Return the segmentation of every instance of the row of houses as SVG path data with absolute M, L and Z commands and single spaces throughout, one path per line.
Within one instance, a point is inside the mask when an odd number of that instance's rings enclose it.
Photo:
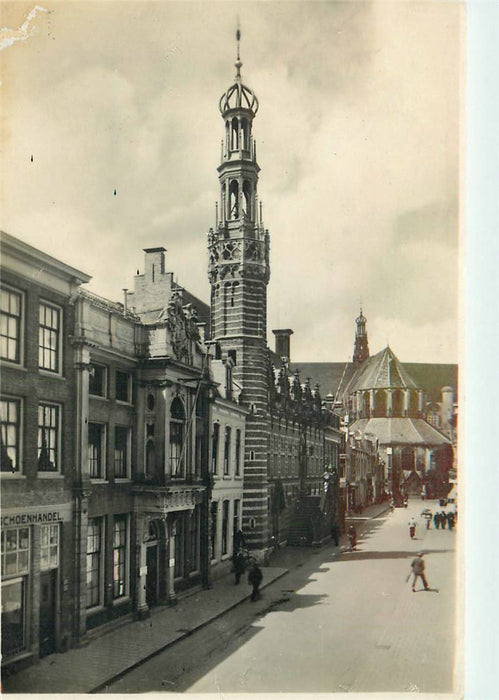
M 90 277 L 7 234 L 2 233 L 1 338 L 2 647 L 3 665 L 17 666 L 57 650 L 63 651 L 89 638 L 114 620 L 147 616 L 152 606 L 171 603 L 193 586 L 206 586 L 229 570 L 235 532 L 242 529 L 250 535 L 256 523 L 243 512 L 246 497 L 245 464 L 254 460 L 246 440 L 247 419 L 254 409 L 241 402 L 241 387 L 234 380 L 234 358 L 216 359 L 217 350 L 206 338 L 205 320 L 200 319 L 190 297 L 165 269 L 165 249 L 146 249 L 143 274 L 138 274 L 126 304 L 111 302 L 84 289 Z M 319 498 L 325 462 L 334 465 L 339 459 L 340 436 L 337 421 L 321 404 L 320 396 L 294 375 L 294 399 L 273 397 L 273 438 L 268 440 L 269 485 L 265 501 L 272 527 L 267 536 L 268 546 L 289 540 L 296 516 L 295 501 L 300 498 Z

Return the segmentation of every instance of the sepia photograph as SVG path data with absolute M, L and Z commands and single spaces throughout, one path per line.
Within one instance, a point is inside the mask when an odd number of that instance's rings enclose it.
M 466 6 L 435 0 L 204 2 L 109 1 L 0 3 L 1 235 L 1 619 L 2 693 L 11 694 L 303 694 L 464 697 L 464 463 L 458 415 L 462 402 L 466 43 Z

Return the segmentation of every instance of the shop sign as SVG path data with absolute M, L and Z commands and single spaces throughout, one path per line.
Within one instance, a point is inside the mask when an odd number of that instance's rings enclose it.
M 25 525 L 54 523 L 71 521 L 71 506 L 68 504 L 55 504 L 48 506 L 41 506 L 22 509 L 2 509 L 2 515 L 1 517 L 2 527 L 11 527 Z

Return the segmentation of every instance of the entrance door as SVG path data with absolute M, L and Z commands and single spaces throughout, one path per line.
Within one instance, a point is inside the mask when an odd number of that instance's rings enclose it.
M 40 656 L 45 656 L 56 651 L 56 627 L 55 620 L 56 598 L 56 582 L 57 568 L 53 570 L 42 572 L 40 576 L 40 611 L 39 634 Z
M 147 567 L 146 584 L 146 601 L 149 607 L 150 606 L 157 604 L 159 595 L 159 585 L 158 574 L 159 570 L 158 563 L 158 544 L 149 545 L 146 550 L 146 563 Z

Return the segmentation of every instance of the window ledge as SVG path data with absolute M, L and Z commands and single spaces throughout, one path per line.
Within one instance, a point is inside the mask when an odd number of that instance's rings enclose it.
M 6 472 L 0 472 L 0 478 L 2 479 L 17 480 L 24 480 L 27 478 L 25 474 L 14 472 L 16 473 Z
M 133 480 L 129 477 L 115 477 L 114 481 L 116 482 L 114 483 L 128 483 L 132 481 Z
M 1 666 L 3 667 L 9 665 L 34 656 L 34 652 L 32 651 L 21 650 L 18 652 L 13 652 L 12 655 L 8 656 L 3 655 Z
M 103 478 L 95 477 L 90 477 L 90 480 L 92 484 L 105 484 L 109 483 L 107 479 Z
M 113 600 L 113 606 L 119 606 L 124 604 L 130 602 L 130 598 L 127 594 L 126 596 L 121 597 Z
M 96 605 L 88 608 L 86 608 L 86 616 L 93 615 L 104 610 L 105 609 L 104 605 L 100 604 Z
M 58 372 L 54 372 L 40 368 L 38 368 L 38 370 L 39 374 L 45 377 L 47 377 L 64 381 L 67 381 L 67 378 L 60 373 Z
M 64 475 L 59 472 L 55 473 L 39 471 L 37 473 L 37 477 L 43 479 L 63 479 Z
M 116 403 L 124 406 L 133 407 L 134 405 L 132 402 L 128 401 L 121 400 L 119 399 L 115 399 L 115 401 Z
M 1 361 L 4 369 L 11 369 L 20 370 L 24 372 L 28 371 L 27 367 L 21 364 L 15 363 L 17 362 L 6 360 L 8 359 L 2 359 Z
M 109 397 L 105 396 L 92 394 L 89 391 L 89 399 L 96 399 L 102 401 L 108 401 L 110 400 Z

